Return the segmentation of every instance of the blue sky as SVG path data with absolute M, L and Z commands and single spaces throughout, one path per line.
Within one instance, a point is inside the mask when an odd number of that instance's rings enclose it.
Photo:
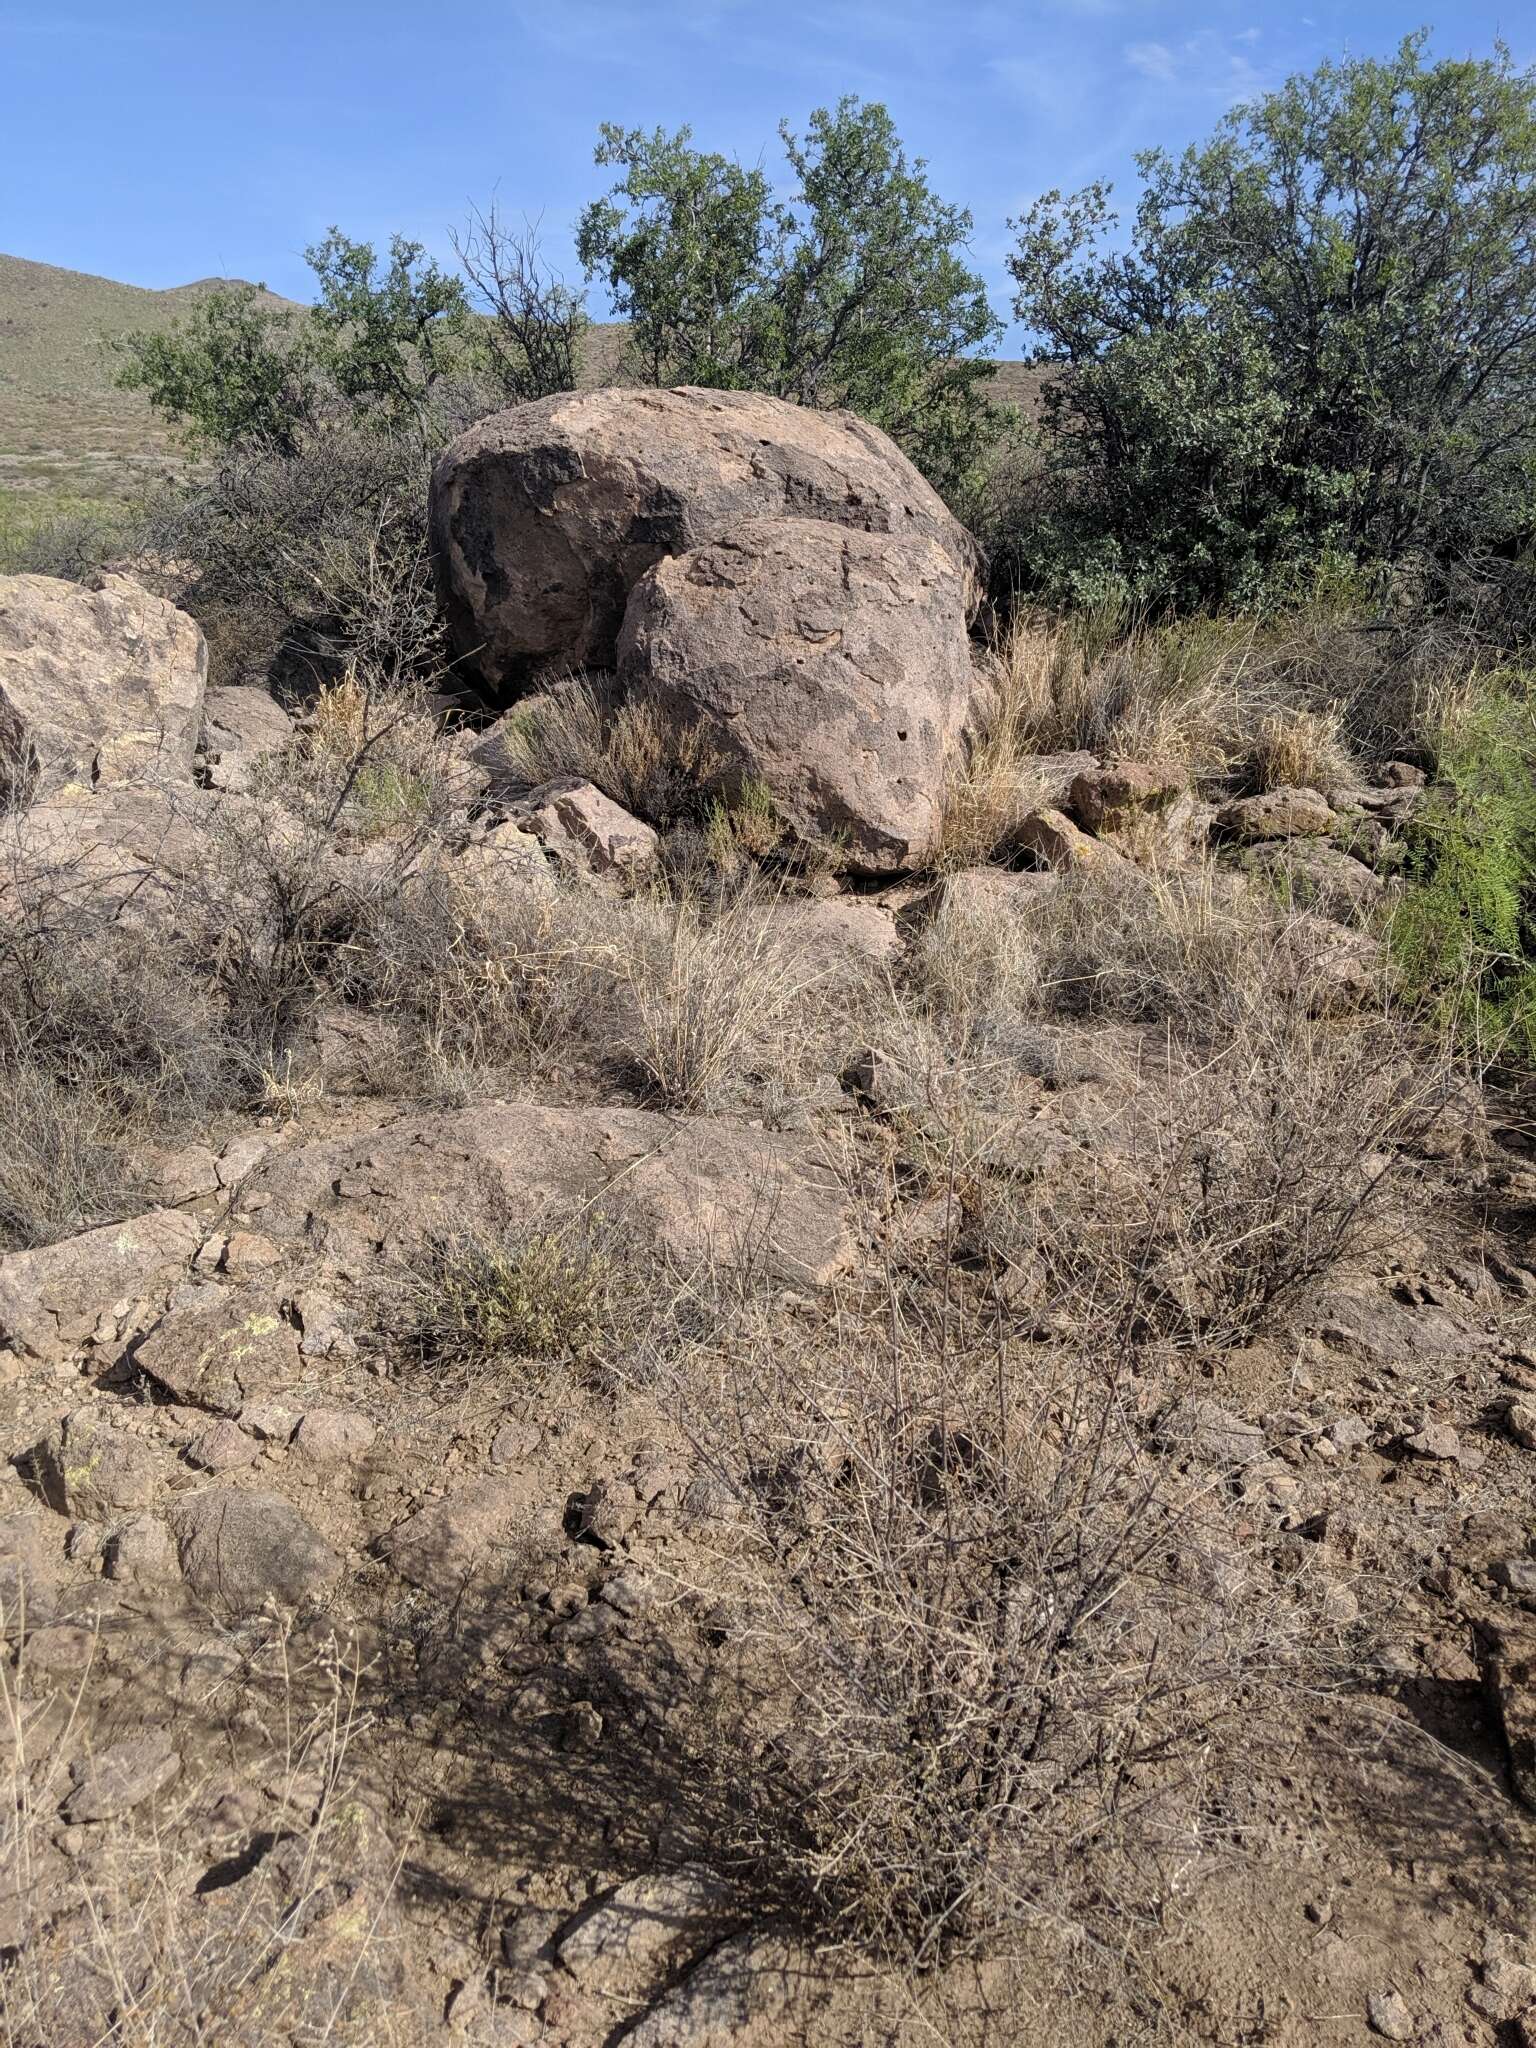
M 598 121 L 693 126 L 700 144 L 775 165 L 777 124 L 851 91 L 888 102 L 909 148 L 928 157 L 935 188 L 973 210 L 976 257 L 1006 314 L 1006 218 L 1044 189 L 1105 176 L 1129 193 L 1132 151 L 1153 141 L 1176 147 L 1203 134 L 1227 106 L 1332 53 L 1384 51 L 1427 16 L 1393 0 L 1032 0 L 1032 5 L 910 0 L 460 0 L 434 8 L 405 0 L 0 0 L 0 251 L 158 287 L 212 274 L 246 275 L 297 297 L 307 290 L 301 251 L 333 222 L 362 239 L 402 231 L 446 254 L 446 226 L 494 194 L 509 212 L 542 213 L 546 246 L 575 279 L 569 232 L 581 206 L 607 179 L 590 161 Z M 1484 53 L 1501 33 L 1522 65 L 1536 61 L 1536 13 L 1529 0 L 1464 0 L 1433 38 L 1444 54 Z

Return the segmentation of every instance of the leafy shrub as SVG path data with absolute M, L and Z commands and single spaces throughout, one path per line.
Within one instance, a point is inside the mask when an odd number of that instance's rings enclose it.
M 764 171 L 693 149 L 688 128 L 673 135 L 604 125 L 596 160 L 623 172 L 609 197 L 589 205 L 579 222 L 578 249 L 589 276 L 602 275 L 617 311 L 631 323 L 631 360 L 648 381 L 757 389 L 818 407 L 847 406 L 891 432 L 933 476 L 951 482 L 972 467 L 987 365 L 970 353 L 998 332 L 981 280 L 963 260 L 971 216 L 931 192 L 922 160 L 908 161 L 886 108 L 849 97 L 813 114 L 803 140 L 784 125 L 780 137 L 799 189 L 788 205 L 774 199 Z
M 1409 859 L 1410 886 L 1392 924 L 1392 948 L 1410 984 L 1454 1018 L 1471 1043 L 1488 1059 L 1507 1057 L 1528 1064 L 1536 1059 L 1536 733 L 1529 679 L 1522 671 L 1500 674 L 1448 711 L 1438 750 L 1438 782 L 1412 820 Z

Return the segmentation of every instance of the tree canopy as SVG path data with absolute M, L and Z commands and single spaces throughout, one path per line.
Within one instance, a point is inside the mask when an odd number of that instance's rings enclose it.
M 1246 603 L 1305 577 L 1330 555 L 1358 564 L 1399 564 L 1415 554 L 1454 558 L 1531 533 L 1536 492 L 1536 73 L 1516 71 L 1502 45 L 1490 59 L 1428 62 L 1421 32 L 1386 59 L 1330 62 L 1224 119 L 1210 140 L 1176 158 L 1154 149 L 1137 158 L 1144 185 L 1128 246 L 1117 246 L 1107 187 L 1046 195 L 1017 223 L 1015 312 L 1039 337 L 1035 360 L 1056 368 L 1047 390 L 1047 449 L 1032 518 L 1020 522 L 1014 545 L 1021 580 L 1062 598 L 1114 591 L 1187 603 Z
M 895 434 L 924 465 L 947 477 L 970 457 L 988 364 L 971 354 L 1000 332 L 981 280 L 964 259 L 972 216 L 933 193 L 922 159 L 908 160 L 886 108 L 850 97 L 812 115 L 804 138 L 782 125 L 781 140 L 797 185 L 789 199 L 776 198 L 765 172 L 692 147 L 691 131 L 602 129 L 596 161 L 623 172 L 609 194 L 584 210 L 577 248 L 589 277 L 603 279 L 617 313 L 632 324 L 631 359 L 651 381 L 759 389 L 812 406 L 848 406 Z

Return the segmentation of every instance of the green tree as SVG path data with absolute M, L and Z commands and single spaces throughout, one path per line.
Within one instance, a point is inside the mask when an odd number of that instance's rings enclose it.
M 214 289 L 196 300 L 188 317 L 169 332 L 121 336 L 110 345 L 122 361 L 116 379 L 121 388 L 143 390 L 156 410 L 178 423 L 193 446 L 224 448 L 259 441 L 286 455 L 294 453 L 305 428 L 313 422 L 322 383 L 308 323 L 292 311 L 272 306 L 262 286 L 241 285 Z
M 1211 140 L 1176 159 L 1156 149 L 1138 157 L 1143 188 L 1128 249 L 1114 246 L 1108 188 L 1044 196 L 1015 226 L 1016 315 L 1040 337 L 1035 360 L 1059 369 L 1047 386 L 1043 471 L 1011 537 L 1019 579 L 1058 598 L 1120 592 L 1148 602 L 1248 603 L 1303 579 L 1328 558 L 1385 566 L 1417 554 L 1453 560 L 1530 532 L 1536 495 L 1536 73 L 1516 71 L 1502 45 L 1489 60 L 1428 62 L 1423 31 L 1386 59 L 1329 63 L 1223 120 Z
M 394 237 L 383 269 L 372 245 L 351 241 L 335 228 L 305 254 L 320 289 L 315 305 L 302 309 L 273 306 L 263 287 L 240 285 L 212 290 L 170 333 L 122 336 L 112 345 L 122 359 L 118 384 L 145 392 L 156 409 L 177 422 L 194 444 L 223 449 L 258 443 L 279 454 L 293 455 L 323 408 L 339 406 L 355 421 L 394 430 L 421 422 L 436 386 L 451 369 L 467 367 L 474 359 L 473 321 L 463 285 L 427 258 L 423 246 Z
M 971 458 L 989 364 L 972 354 L 1000 332 L 980 279 L 963 260 L 972 217 L 932 193 L 922 160 L 908 161 L 887 109 L 850 98 L 813 114 L 805 138 L 779 131 L 797 187 L 788 201 L 776 199 L 765 173 L 692 148 L 690 132 L 603 130 L 596 161 L 624 171 L 608 197 L 589 205 L 579 225 L 578 250 L 589 276 L 602 276 L 616 310 L 632 324 L 634 353 L 652 381 L 758 389 L 818 407 L 849 406 L 897 436 L 921 462 L 947 480 Z

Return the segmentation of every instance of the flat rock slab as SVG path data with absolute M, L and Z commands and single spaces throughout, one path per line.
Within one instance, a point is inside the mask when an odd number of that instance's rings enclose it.
M 299 1334 L 283 1316 L 275 1299 L 266 1290 L 208 1288 L 173 1306 L 134 1349 L 134 1365 L 177 1402 L 234 1417 L 252 1401 L 290 1387 L 301 1375 Z
M 480 1568 L 492 1563 L 519 1515 L 529 1509 L 529 1497 L 524 1486 L 514 1479 L 490 1477 L 468 1485 L 418 1511 L 384 1535 L 376 1546 L 381 1557 L 410 1582 L 426 1590 L 450 1591 Z
M 93 1335 L 103 1315 L 124 1301 L 135 1302 L 167 1293 L 185 1273 L 201 1242 L 202 1230 L 194 1218 L 174 1210 L 157 1210 L 123 1223 L 105 1226 L 50 1246 L 0 1257 L 0 1348 L 51 1361 L 65 1357 Z
M 179 1501 L 168 1518 L 177 1543 L 182 1573 L 192 1590 L 213 1603 L 239 1614 L 259 1611 L 269 1597 L 290 1608 L 323 1596 L 337 1582 L 343 1561 L 296 1508 L 276 1494 L 215 1486 Z
M 534 1106 L 492 1104 L 441 1115 L 408 1115 L 368 1135 L 291 1147 L 264 1160 L 242 1187 L 238 1205 L 279 1241 L 305 1237 L 363 1257 L 410 1243 L 432 1229 L 459 1225 L 481 1203 L 516 1227 L 538 1228 L 586 1211 L 630 1228 L 686 1264 L 707 1258 L 757 1261 L 786 1285 L 825 1285 L 852 1257 L 851 1223 L 845 1192 L 814 1140 L 707 1118 L 678 1118 L 631 1109 L 557 1110 Z
M 179 1773 L 181 1760 L 166 1734 L 160 1733 L 119 1743 L 71 1766 L 73 1789 L 63 1802 L 63 1819 L 72 1824 L 105 1822 L 126 1813 L 168 1785 Z

